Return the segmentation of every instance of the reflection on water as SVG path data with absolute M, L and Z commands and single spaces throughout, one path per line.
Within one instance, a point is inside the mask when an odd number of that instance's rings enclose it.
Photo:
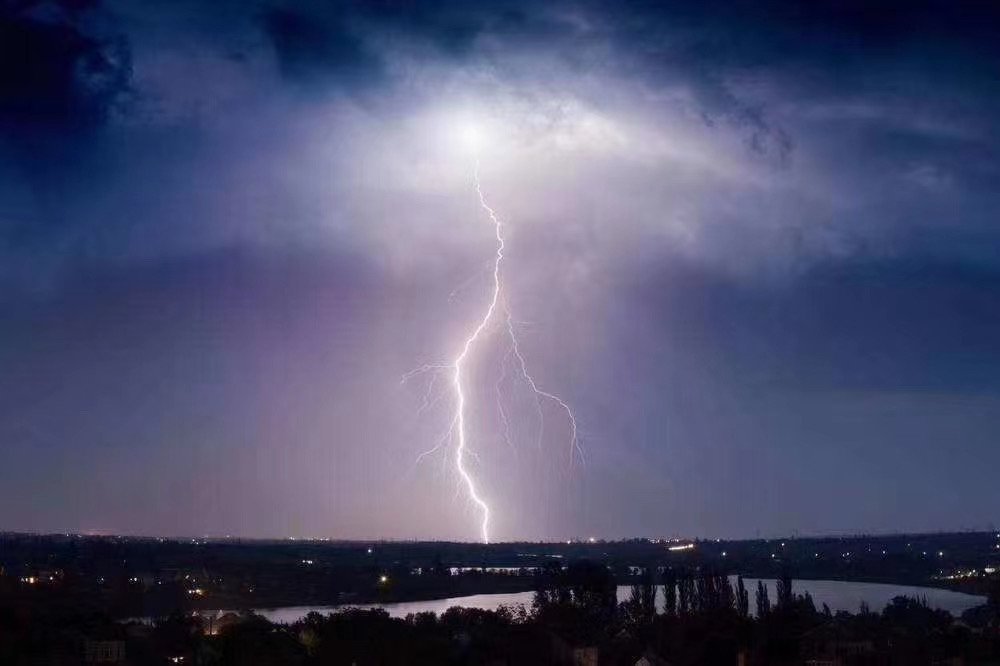
M 933 588 L 839 581 L 796 581 L 792 582 L 795 594 L 810 593 L 818 610 L 825 602 L 834 613 L 841 610 L 857 613 L 861 602 L 866 602 L 872 611 L 879 612 L 893 597 L 902 595 L 926 599 L 931 608 L 941 608 L 957 616 L 969 608 L 985 603 L 984 597 Z M 516 593 L 484 594 L 433 600 L 378 604 L 358 604 L 354 607 L 370 608 L 383 607 L 394 617 L 404 617 L 411 613 L 431 611 L 439 614 L 454 606 L 473 607 L 492 611 L 502 605 L 523 604 L 530 607 L 533 592 Z M 324 614 L 338 609 L 335 605 L 314 607 L 292 607 L 277 609 L 259 609 L 254 611 L 274 622 L 292 623 L 313 610 Z M 753 599 L 758 579 L 745 579 L 745 585 L 751 596 L 751 611 L 754 606 Z M 775 580 L 763 579 L 773 603 L 775 597 Z M 629 596 L 629 586 L 618 586 L 618 597 L 621 602 Z M 657 604 L 662 608 L 662 590 L 657 590 Z

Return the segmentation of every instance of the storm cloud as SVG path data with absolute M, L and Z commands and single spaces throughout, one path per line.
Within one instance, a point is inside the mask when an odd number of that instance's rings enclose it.
M 484 454 L 482 481 L 497 503 L 500 538 L 676 533 L 740 535 L 801 529 L 925 529 L 989 523 L 997 491 L 984 471 L 1000 463 L 989 436 L 1000 422 L 1000 256 L 998 244 L 1000 13 L 985 3 L 903 2 L 586 2 L 173 2 L 4 2 L 0 8 L 0 338 L 7 370 L 0 386 L 4 498 L 43 488 L 37 503 L 5 502 L 4 524 L 28 529 L 109 529 L 138 532 L 470 537 L 470 514 L 436 463 L 411 467 L 442 425 L 416 416 L 421 392 L 397 384 L 403 371 L 448 355 L 482 299 L 492 239 L 477 216 L 469 152 L 455 136 L 470 122 L 482 129 L 481 174 L 489 199 L 509 225 L 508 280 L 532 364 L 577 407 L 589 464 L 568 480 L 552 459 L 531 477 L 499 451 Z M 966 479 L 967 496 L 940 501 L 924 491 L 941 477 Z M 844 484 L 864 488 L 835 512 L 825 500 Z M 874 469 L 900 476 L 892 508 Z M 81 472 L 67 476 L 33 464 L 40 457 Z M 774 502 L 753 493 L 774 487 Z

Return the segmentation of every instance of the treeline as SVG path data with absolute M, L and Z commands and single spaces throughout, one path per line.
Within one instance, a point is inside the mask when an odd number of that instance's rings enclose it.
M 111 647 L 125 655 L 122 663 L 138 666 L 185 663 L 201 666 L 293 666 L 425 664 L 518 664 L 590 663 L 633 666 L 640 660 L 677 666 L 793 666 L 810 660 L 830 663 L 924 665 L 954 659 L 985 663 L 1000 661 L 1000 587 L 985 605 L 957 624 L 948 612 L 929 608 L 923 600 L 898 597 L 878 614 L 863 606 L 854 614 L 816 607 L 809 594 L 797 595 L 788 571 L 775 582 L 773 592 L 761 583 L 749 590 L 742 578 L 700 568 L 645 567 L 626 599 L 618 603 L 615 577 L 605 564 L 581 559 L 566 566 L 549 565 L 537 573 L 532 605 L 496 609 L 453 608 L 440 615 L 428 612 L 397 618 L 380 609 L 347 609 L 326 615 L 312 613 L 293 624 L 275 624 L 253 613 L 233 614 L 210 620 L 178 612 L 149 625 L 116 623 L 99 615 L 41 614 L 0 606 L 0 664 L 83 664 L 87 651 Z

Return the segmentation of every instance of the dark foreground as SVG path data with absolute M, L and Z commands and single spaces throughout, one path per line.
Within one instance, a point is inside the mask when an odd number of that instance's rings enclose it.
M 28 611 L 7 607 L 0 610 L 0 662 L 5 665 L 111 663 L 141 665 L 297 666 L 336 664 L 649 664 L 749 666 L 883 664 L 914 666 L 937 664 L 1000 664 L 1000 586 L 994 586 L 988 604 L 965 613 L 960 621 L 917 600 L 898 597 L 879 614 L 862 607 L 857 614 L 833 613 L 794 593 L 794 583 L 787 575 L 777 581 L 775 591 L 744 589 L 742 578 L 733 586 L 725 575 L 701 569 L 649 567 L 638 575 L 629 601 L 616 603 L 614 575 L 604 563 L 579 559 L 565 566 L 551 565 L 533 575 L 536 590 L 533 605 L 489 611 L 453 608 L 438 617 L 431 613 L 392 619 L 384 610 L 347 610 L 325 616 L 313 614 L 292 625 L 275 625 L 254 614 L 228 614 L 210 622 L 179 612 L 149 624 L 115 622 L 107 615 L 56 608 Z M 662 613 L 652 603 L 658 594 L 666 602 Z

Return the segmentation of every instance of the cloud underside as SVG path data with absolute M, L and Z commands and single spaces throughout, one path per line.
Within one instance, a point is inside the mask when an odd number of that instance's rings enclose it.
M 7 283 L 46 283 L 67 266 L 154 259 L 245 244 L 326 243 L 354 248 L 390 270 L 423 267 L 424 242 L 462 252 L 470 239 L 453 234 L 454 220 L 435 209 L 466 185 L 432 133 L 464 112 L 504 126 L 492 153 L 491 189 L 518 201 L 506 210 L 520 224 L 555 227 L 546 236 L 557 243 L 580 231 L 566 221 L 577 219 L 607 247 L 625 254 L 650 244 L 728 270 L 778 272 L 863 256 L 990 263 L 997 173 L 996 101 L 991 91 L 996 15 L 980 6 L 958 10 L 933 3 L 814 3 L 802 10 L 737 3 L 728 5 L 557 3 L 539 9 L 520 3 L 417 5 L 285 2 L 207 8 L 171 3 L 64 2 L 7 4 L 0 15 L 0 134 L 5 145 L 0 231 Z M 573 190 L 587 193 L 576 200 L 560 197 Z

